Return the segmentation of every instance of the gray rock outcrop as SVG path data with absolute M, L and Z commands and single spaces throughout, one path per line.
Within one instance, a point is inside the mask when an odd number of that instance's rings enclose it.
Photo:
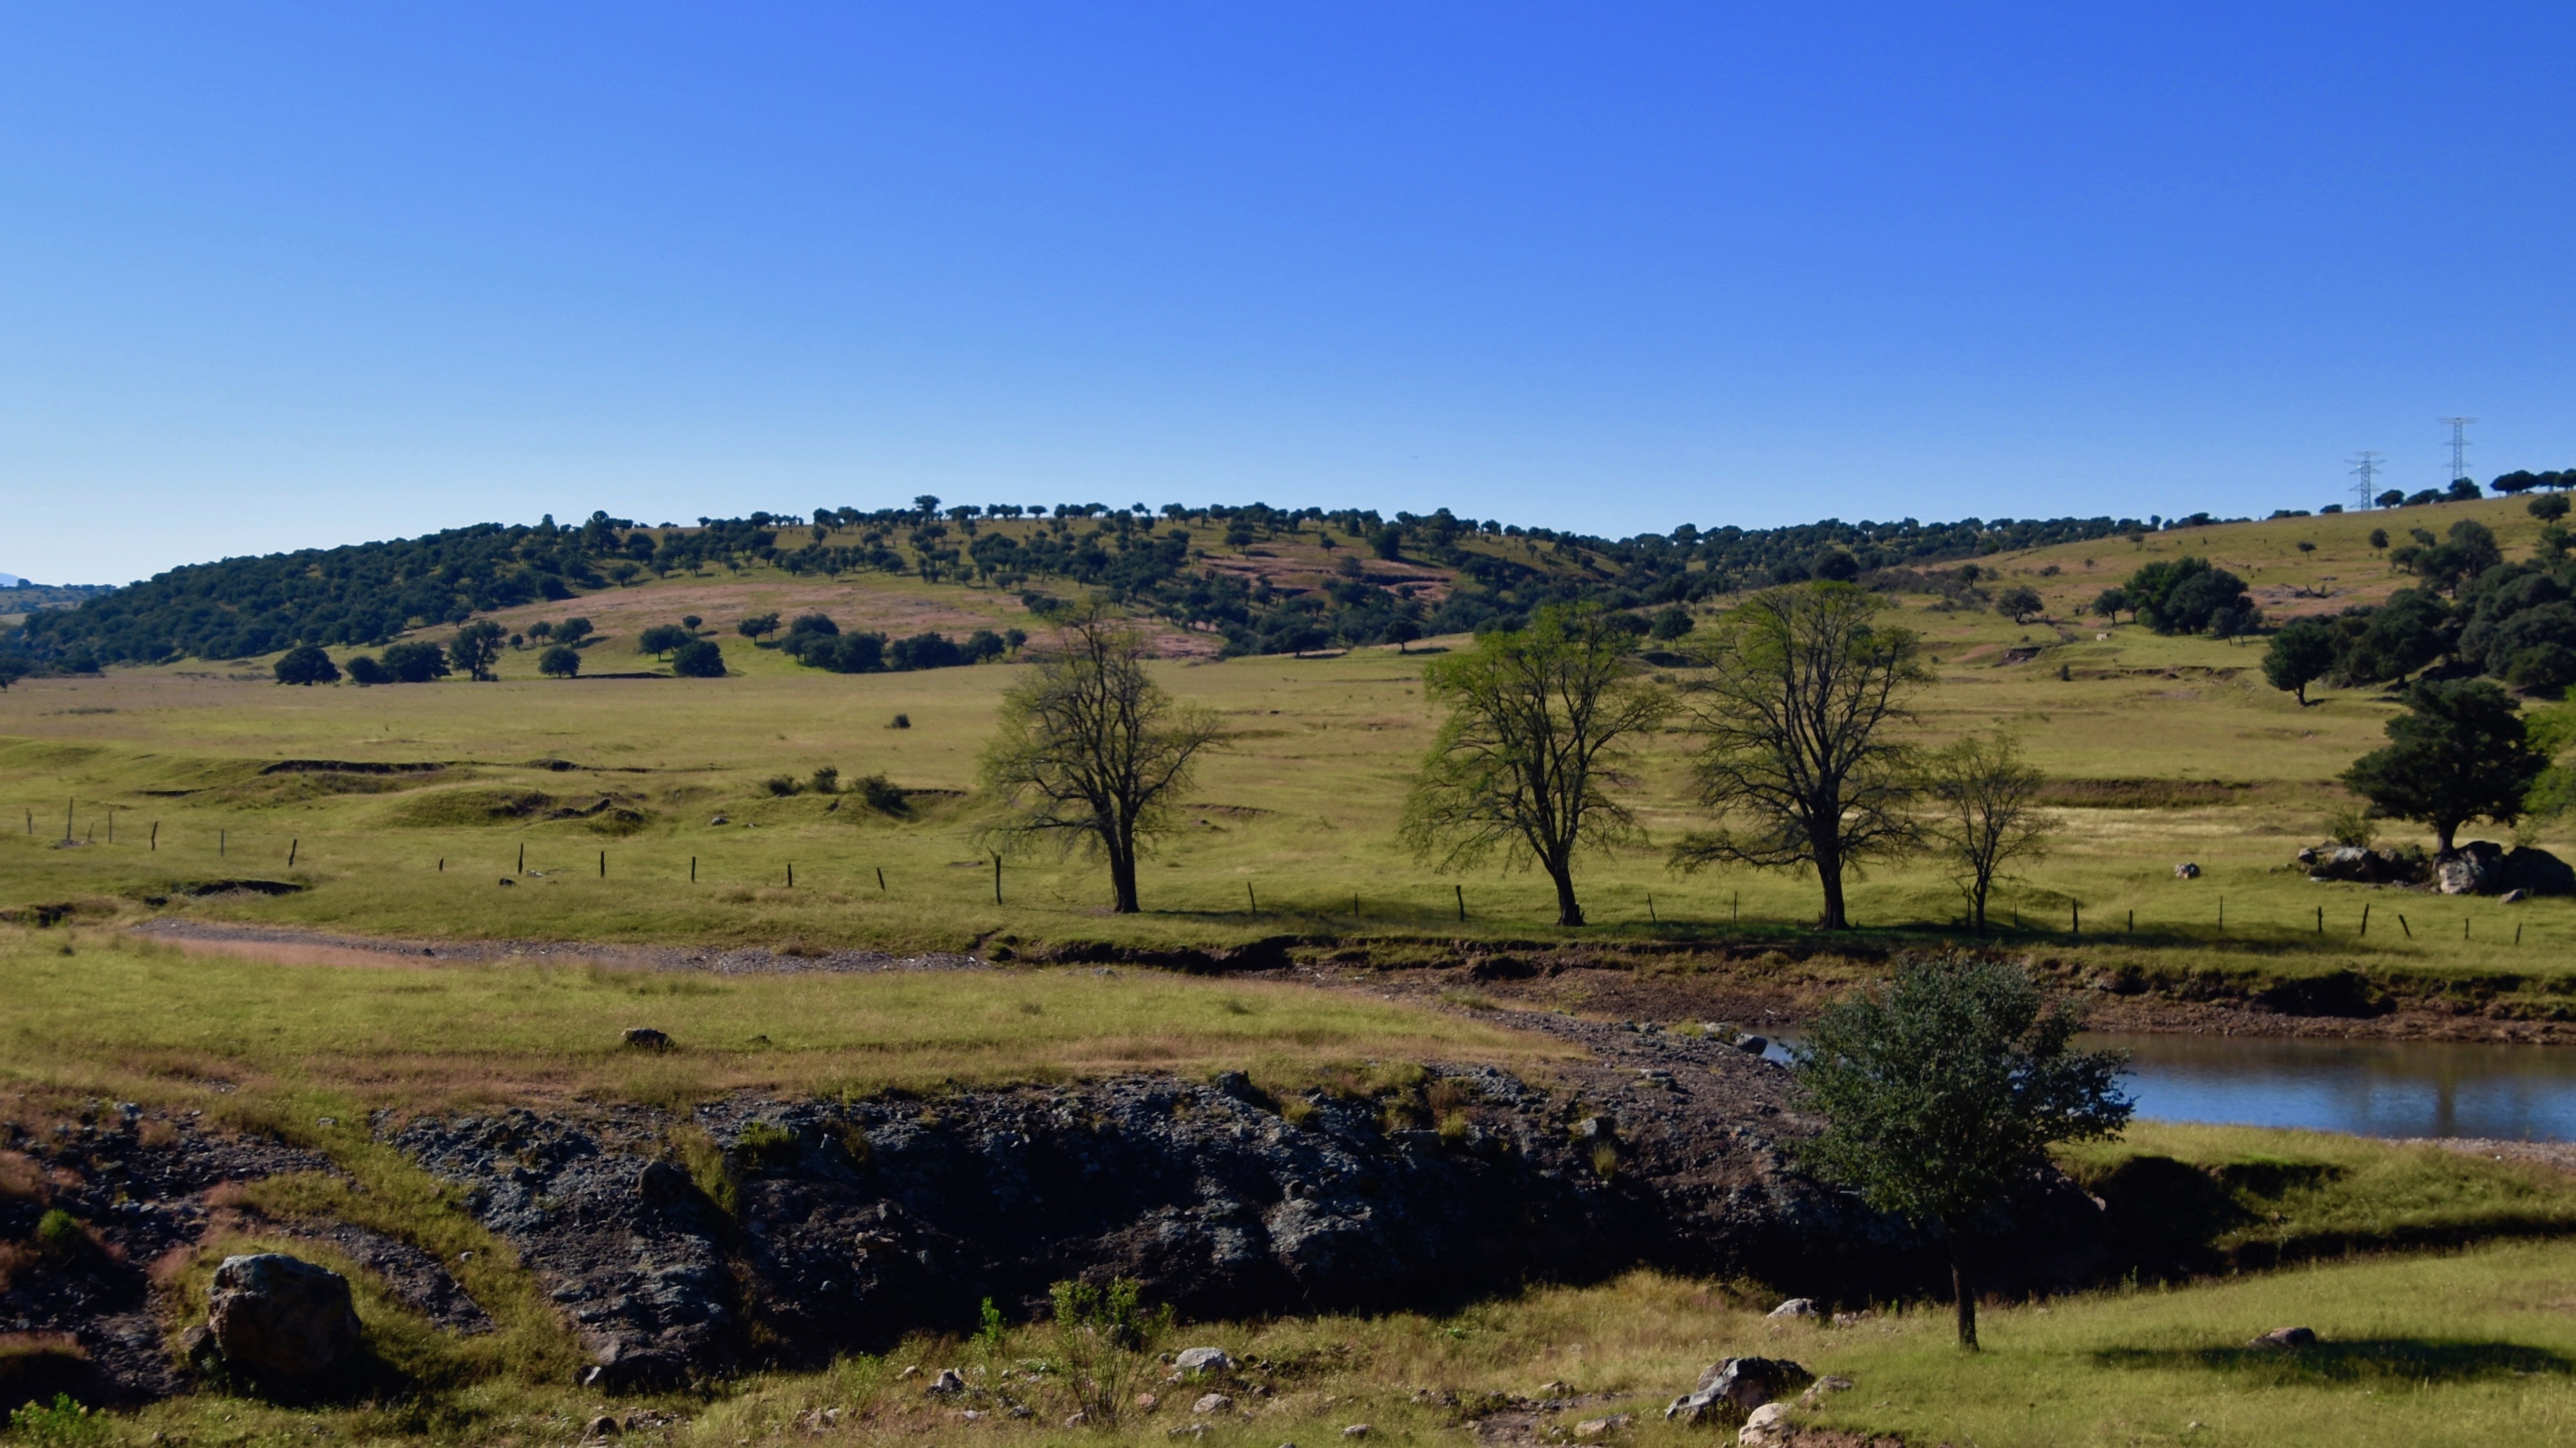
M 2525 897 L 2576 895 L 2576 869 L 2547 851 L 2529 845 L 2508 850 L 2492 841 L 2474 840 L 2434 858 L 2434 879 L 2441 893 L 2453 895 L 2495 895 L 2518 891 Z
M 1674 1400 L 1665 1411 L 1666 1419 L 1692 1425 L 1707 1423 L 1741 1424 L 1754 1410 L 1780 1399 L 1813 1381 L 1813 1375 L 1795 1361 L 1757 1357 L 1727 1358 L 1707 1368 L 1694 1391 Z

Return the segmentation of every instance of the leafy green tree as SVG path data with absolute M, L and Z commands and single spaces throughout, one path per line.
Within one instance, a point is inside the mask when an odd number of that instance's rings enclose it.
M 2302 707 L 2306 706 L 2305 687 L 2335 669 L 2339 643 L 2335 628 L 2324 622 L 2309 617 L 2291 621 L 2273 636 L 2262 665 L 2267 681 L 2278 690 L 2294 692 Z
M 682 616 L 681 625 L 693 634 L 698 630 L 703 621 L 701 616 L 692 614 Z
M 694 636 L 689 630 L 674 624 L 663 624 L 646 627 L 637 637 L 637 649 L 639 653 L 665 657 L 692 640 Z
M 680 643 L 672 652 L 671 660 L 673 676 L 685 678 L 718 678 L 726 676 L 727 671 L 721 648 L 711 640 L 691 639 Z
M 384 651 L 381 664 L 393 683 L 425 683 L 448 676 L 450 671 L 447 653 L 432 642 L 414 640 L 393 644 Z
M 10 654 L 0 656 L 0 691 L 4 691 L 34 671 L 32 662 L 21 656 Z
M 1670 696 L 1635 673 L 1636 635 L 1596 607 L 1542 608 L 1525 631 L 1487 633 L 1470 649 L 1432 663 L 1425 671 L 1426 699 L 1449 709 L 1408 799 L 1401 834 L 1417 855 L 1445 869 L 1468 868 L 1501 849 L 1507 865 L 1533 861 L 1555 885 L 1561 926 L 1585 924 L 1572 879 L 1574 858 L 1584 847 L 1606 849 L 1642 837 L 1631 812 L 1608 793 L 1624 783 L 1631 738 L 1653 729 L 1671 710 Z
M 766 635 L 776 632 L 780 625 L 780 616 L 776 611 L 744 618 L 736 624 L 737 632 L 744 637 L 757 641 Z
M 2038 804 L 2046 777 L 2022 758 L 2016 740 L 2000 731 L 1991 737 L 1968 736 L 1926 757 L 1920 787 L 1927 808 L 1920 823 L 1925 843 L 1951 867 L 1953 880 L 1969 903 L 1974 930 L 1984 934 L 1990 890 L 2015 861 L 2041 858 L 2059 827 L 2058 818 Z
M 277 683 L 307 686 L 338 681 L 342 674 L 326 651 L 316 645 L 306 644 L 288 651 L 275 663 L 274 672 Z
M 2370 683 L 2398 679 L 2435 661 L 2445 653 L 2455 639 L 2450 609 L 2427 590 L 2400 589 L 2367 615 L 2360 633 L 2345 646 L 2335 672 L 2348 683 Z
M 571 617 L 554 629 L 554 637 L 560 642 L 576 646 L 593 633 L 592 621 L 583 617 Z
M 1083 845 L 1107 858 L 1116 913 L 1138 913 L 1137 866 L 1140 849 L 1169 824 L 1172 806 L 1190 788 L 1198 755 L 1224 737 L 1221 722 L 1210 709 L 1176 703 L 1149 675 L 1143 637 L 1129 620 L 1095 606 L 1068 611 L 1050 654 L 1004 696 L 999 723 L 979 762 L 979 778 L 1000 806 L 988 834 L 1010 848 L 1050 840 L 1066 850 Z
M 492 620 L 479 620 L 463 627 L 449 645 L 448 654 L 454 667 L 467 673 L 472 681 L 490 681 L 494 677 L 492 670 L 504 647 L 506 632 Z
M 2123 588 L 2113 587 L 2100 592 L 2090 606 L 2091 611 L 2096 615 L 2115 622 L 2119 614 L 2132 608 L 2130 597 Z
M 1685 637 L 1696 628 L 1696 619 L 1688 609 L 1679 605 L 1671 605 L 1654 615 L 1650 628 L 1650 636 L 1660 642 L 1671 642 Z
M 2163 634 L 2213 633 L 2225 638 L 2248 630 L 2258 617 L 2245 584 L 2233 574 L 2194 556 L 2148 563 L 2139 569 L 2122 585 L 2134 611 L 2153 631 Z
M 2373 550 L 2384 551 L 2389 547 L 2390 539 L 2385 528 L 2373 528 L 2368 536 L 2368 544 Z
M 2047 1170 L 2051 1144 L 2116 1136 L 2128 1123 L 2134 1105 L 2117 1090 L 2123 1057 L 2072 1048 L 2081 1020 L 2065 1003 L 2047 1005 L 2041 989 L 2018 965 L 1963 957 L 1904 959 L 1888 986 L 1847 996 L 1821 1012 L 1791 1056 L 1800 1094 L 1829 1124 L 1797 1151 L 1799 1160 L 1820 1176 L 1855 1189 L 1871 1207 L 1940 1229 L 1950 1245 L 1957 1335 L 1962 1348 L 1977 1348 L 1976 1303 L 1964 1247 L 1990 1215 L 2036 1174 Z
M 352 682 L 365 687 L 396 682 L 394 675 L 376 658 L 369 655 L 361 654 L 352 657 L 347 664 L 347 676 Z
M 538 666 L 540 673 L 548 677 L 568 679 L 577 676 L 582 665 L 581 653 L 569 645 L 557 644 L 545 650 L 539 657 Z
M 2419 679 L 2406 692 L 2407 712 L 2389 720 L 2385 728 L 2391 743 L 2357 760 L 2341 777 L 2346 786 L 2370 801 L 2375 814 L 2423 823 L 2435 831 L 2440 852 L 2451 853 L 2459 826 L 2480 817 L 2508 826 L 2520 818 L 2526 794 L 2548 764 L 2547 757 L 2531 745 L 2518 705 L 2497 686 L 2482 680 L 2439 682 Z
M 2026 585 L 2017 585 L 2006 589 L 1998 596 L 1994 604 L 1995 611 L 2006 616 L 2018 626 L 2044 610 L 2044 600 L 2035 589 Z
M 1398 644 L 1400 653 L 1409 652 L 1408 645 L 1422 636 L 1421 626 L 1413 619 L 1399 616 L 1389 621 L 1382 630 L 1382 638 Z
M 1901 855 L 1915 844 L 1912 758 L 1889 726 L 1911 722 L 1908 696 L 1931 679 L 1914 632 L 1879 621 L 1889 601 L 1851 585 L 1825 582 L 1775 588 L 1754 596 L 1720 621 L 1706 676 L 1685 688 L 1684 700 L 1700 743 L 1693 767 L 1699 801 L 1733 824 L 1688 835 L 1672 850 L 1671 864 L 1686 872 L 1717 864 L 1816 870 L 1823 892 L 1825 929 L 1848 929 L 1843 879 L 1869 857 Z
M 2562 494 L 2552 493 L 2529 500 L 2525 507 L 2529 514 L 2545 523 L 2557 521 L 2567 516 L 2571 506 L 2568 499 Z

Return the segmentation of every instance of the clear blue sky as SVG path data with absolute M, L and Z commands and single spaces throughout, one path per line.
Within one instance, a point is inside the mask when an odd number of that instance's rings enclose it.
M 432 5 L 15 5 L 0 18 L 0 567 L 48 581 L 124 581 L 182 561 L 600 509 L 645 520 L 902 501 L 1261 501 L 1464 513 L 1604 533 L 1816 519 L 2270 511 L 2338 500 L 2353 449 L 2381 448 L 2408 489 L 2448 476 L 2438 414 L 2477 414 L 2472 470 L 2576 466 L 2574 10 L 2564 6 L 1805 5 L 473 5 Z

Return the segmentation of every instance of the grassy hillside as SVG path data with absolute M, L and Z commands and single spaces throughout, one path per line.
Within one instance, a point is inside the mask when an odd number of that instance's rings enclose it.
M 1080 859 L 1007 862 L 1001 903 L 974 827 L 973 760 L 1015 664 L 857 676 L 817 672 L 725 632 L 726 679 L 537 679 L 531 649 L 507 654 L 494 684 L 279 688 L 260 671 L 168 666 L 26 682 L 0 696 L 0 795 L 20 829 L 0 839 L 0 905 L 184 911 L 370 933 L 963 948 L 1086 939 L 1215 944 L 1267 935 L 1558 938 L 1544 883 L 1527 875 L 1434 876 L 1398 849 L 1393 827 L 1408 776 L 1431 734 L 1415 658 L 1385 646 L 1321 657 L 1173 658 L 1159 666 L 1172 691 L 1220 709 L 1234 733 L 1148 872 L 1143 918 L 1107 918 L 1099 873 Z M 2077 604 L 2144 558 L 2204 547 L 2275 598 L 2333 608 L 2394 586 L 2365 540 L 2373 520 L 2326 516 L 1992 556 L 1985 566 L 2042 590 L 2051 617 L 2021 624 L 1926 593 L 1900 595 L 1902 618 L 1930 638 L 1941 681 L 1921 699 L 1926 740 L 2004 724 L 2051 774 L 2068 829 L 2056 854 L 2006 890 L 1997 917 L 2052 954 L 2076 952 L 2090 969 L 2187 967 L 2237 977 L 2366 969 L 2450 992 L 2468 1009 L 2551 1015 L 2576 929 L 2576 903 L 2455 899 L 2311 884 L 2288 863 L 2344 800 L 2332 777 L 2376 741 L 2393 705 L 2377 691 L 2314 691 L 2307 709 L 2261 682 L 2258 646 L 2076 619 Z M 643 624 L 698 612 L 711 632 L 737 615 L 824 603 L 852 622 L 1027 618 L 1013 595 L 873 577 L 813 582 L 755 568 L 731 583 L 675 576 L 580 601 L 607 636 L 591 652 L 605 672 Z M 1673 877 L 1652 849 L 1586 862 L 1581 879 L 1598 941 L 1795 936 L 1816 911 L 1812 882 L 1748 871 Z M 1878 869 L 1853 889 L 1855 918 L 1886 944 L 1949 930 L 1958 896 L 1936 869 Z M 1658 838 L 1693 824 L 1678 734 L 1655 740 L 1636 800 Z M 848 781 L 879 773 L 912 792 L 908 813 L 888 816 L 845 794 L 773 796 L 764 782 L 830 765 Z M 2487 517 L 2510 548 L 2527 548 L 2537 527 L 2511 502 L 2407 510 Z M 264 771 L 290 760 L 436 766 L 415 772 Z M 282 895 L 192 894 L 240 878 L 301 887 Z M 533 877 L 502 889 L 523 848 Z M 77 847 L 55 848 L 69 802 Z M 2206 873 L 2177 882 L 2171 867 L 2187 858 Z

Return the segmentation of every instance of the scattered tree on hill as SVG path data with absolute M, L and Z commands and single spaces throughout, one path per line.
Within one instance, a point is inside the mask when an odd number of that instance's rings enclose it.
M 2554 522 L 2567 516 L 2571 506 L 2564 494 L 2552 493 L 2528 501 L 2525 508 L 2531 516 L 2545 522 Z
M 2113 587 L 2102 591 L 2090 606 L 2092 612 L 2096 615 L 2115 622 L 2119 613 L 2131 610 L 2132 606 L 2129 596 L 2124 589 Z
M 1400 654 L 1409 652 L 1409 643 L 1420 638 L 1422 634 L 1421 626 L 1410 618 L 1398 617 L 1389 621 L 1381 632 L 1384 640 L 1398 644 Z
M 0 691 L 4 691 L 33 672 L 33 664 L 25 658 L 12 654 L 0 655 Z
M 690 614 L 682 617 L 681 622 L 682 626 L 693 634 L 697 631 L 703 622 L 702 616 Z
M 569 679 L 578 675 L 583 660 L 579 651 L 567 645 L 557 644 L 545 650 L 539 657 L 538 666 L 540 673 L 548 677 Z
M 1976 1306 L 1964 1249 L 1979 1223 L 2046 1167 L 2052 1144 L 2116 1136 L 2127 1124 L 2134 1106 L 2117 1088 L 2124 1057 L 2072 1049 L 2081 1019 L 2063 1002 L 2048 1006 L 2040 987 L 2017 965 L 1962 957 L 1902 960 L 1888 986 L 1848 996 L 1821 1012 L 1792 1056 L 1801 1096 L 1829 1125 L 1797 1150 L 1799 1161 L 1821 1176 L 1857 1190 L 1870 1206 L 1940 1229 L 1950 1247 L 1958 1343 L 1977 1348 Z
M 2357 760 L 2341 777 L 2347 786 L 2370 801 L 2375 814 L 2423 823 L 2435 831 L 2440 852 L 2451 853 L 2459 826 L 2480 817 L 2508 826 L 2520 818 L 2528 790 L 2548 765 L 2547 757 L 2531 746 L 2518 705 L 2494 684 L 2479 680 L 2439 682 L 2419 679 L 2406 692 L 2407 712 L 2389 720 L 2385 728 L 2391 743 Z
M 2306 706 L 2305 687 L 2328 674 L 2337 665 L 2337 633 L 2331 625 L 2316 619 L 2304 618 L 2291 621 L 2274 634 L 2262 665 L 2267 680 L 2278 690 L 2294 692 L 2301 706 Z
M 1672 865 L 1686 871 L 1719 864 L 1815 869 L 1822 886 L 1826 929 L 1847 929 L 1843 877 L 1871 856 L 1899 854 L 1912 846 L 1910 756 L 1885 727 L 1912 719 L 1905 702 L 1910 689 L 1929 681 L 1916 634 L 1877 621 L 1888 601 L 1850 585 L 1820 583 L 1771 589 L 1748 600 L 1720 623 L 1708 675 L 1684 692 L 1701 745 L 1693 766 L 1700 802 L 1739 824 L 1691 834 L 1672 850 Z
M 347 664 L 347 676 L 354 683 L 364 686 L 371 686 L 396 682 L 395 676 L 373 656 L 361 654 L 352 657 Z
M 690 639 L 673 650 L 671 661 L 674 676 L 685 678 L 723 678 L 727 672 L 721 648 L 711 640 Z
M 491 681 L 494 677 L 492 670 L 503 649 L 506 633 L 498 624 L 490 620 L 479 620 L 463 627 L 448 646 L 449 657 L 455 668 L 465 671 L 472 681 Z
M 1811 567 L 1812 577 L 1837 582 L 1851 582 L 1857 579 L 1862 570 L 1858 560 L 1847 550 L 1834 548 L 1825 550 L 1816 557 Z
M 593 630 L 592 622 L 584 617 L 571 617 L 554 629 L 554 637 L 560 642 L 578 646 L 582 640 L 590 636 Z
M 1129 620 L 1096 607 L 1069 610 L 1048 656 L 1004 697 L 998 727 L 980 758 L 979 779 L 996 796 L 1001 812 L 990 833 L 1009 847 L 1054 840 L 1062 849 L 1082 845 L 1106 857 L 1116 913 L 1138 912 L 1137 864 L 1140 849 L 1168 824 L 1171 807 L 1188 790 L 1199 754 L 1222 738 L 1222 725 L 1212 710 L 1175 702 L 1148 674 L 1143 638 Z
M 1953 869 L 1953 880 L 1967 900 L 1974 930 L 1985 933 L 1988 898 L 1994 885 L 2013 862 L 2043 857 L 2060 821 L 2037 803 L 2045 776 L 2024 761 L 2012 736 L 1999 732 L 1990 738 L 1971 735 L 1927 756 L 1919 785 L 1929 807 L 1922 819 L 1923 838 Z
M 2390 539 L 2385 528 L 2373 528 L 2368 536 L 2368 544 L 2372 549 L 2383 551 L 2389 547 Z
M 382 666 L 391 683 L 426 683 L 450 674 L 448 653 L 432 643 L 414 640 L 397 643 L 387 648 L 382 657 Z
M 1998 596 L 1994 604 L 1995 611 L 2010 618 L 2017 626 L 2044 610 L 2044 601 L 2035 589 L 2026 585 L 2017 585 L 2006 589 Z
M 1469 650 L 1432 663 L 1425 671 L 1426 699 L 1450 709 L 1408 798 L 1401 834 L 1418 856 L 1446 869 L 1468 868 L 1501 849 L 1507 865 L 1534 861 L 1556 887 L 1560 926 L 1585 924 L 1572 879 L 1575 854 L 1587 847 L 1605 849 L 1640 837 L 1632 814 L 1608 792 L 1623 783 L 1630 741 L 1670 713 L 1670 697 L 1635 673 L 1636 635 L 1594 607 L 1543 608 L 1526 630 L 1487 633 Z
M 2229 638 L 2259 627 L 2259 616 L 2241 579 L 2197 556 L 2144 564 L 2122 586 L 2136 616 L 2159 634 L 2208 634 Z
M 780 616 L 776 611 L 744 618 L 736 624 L 737 632 L 744 637 L 757 641 L 766 635 L 776 632 L 780 625 Z
M 2358 684 L 2396 680 L 2435 661 L 2451 646 L 2450 611 L 2428 591 L 2411 589 L 2399 589 L 2377 608 L 2347 616 L 2339 623 L 2353 630 L 2343 644 L 2335 672 L 2346 681 Z
M 1675 603 L 1656 613 L 1649 629 L 1650 636 L 1661 642 L 1671 642 L 1685 637 L 1695 629 L 1697 621 L 1689 609 Z
M 308 686 L 320 683 L 332 683 L 340 680 L 341 672 L 322 647 L 307 644 L 287 651 L 274 665 L 274 675 L 278 683 Z
M 646 627 L 637 637 L 637 653 L 666 657 L 693 640 L 695 634 L 679 625 L 663 624 Z
M 2394 566 L 2423 578 L 2429 586 L 2456 595 L 2464 582 L 2477 577 L 2503 561 L 2501 549 L 2492 531 L 2478 521 L 2466 518 L 2452 525 L 2446 541 L 2436 543 L 2426 529 L 2411 530 L 2418 542 L 2392 551 L 2390 561 Z

